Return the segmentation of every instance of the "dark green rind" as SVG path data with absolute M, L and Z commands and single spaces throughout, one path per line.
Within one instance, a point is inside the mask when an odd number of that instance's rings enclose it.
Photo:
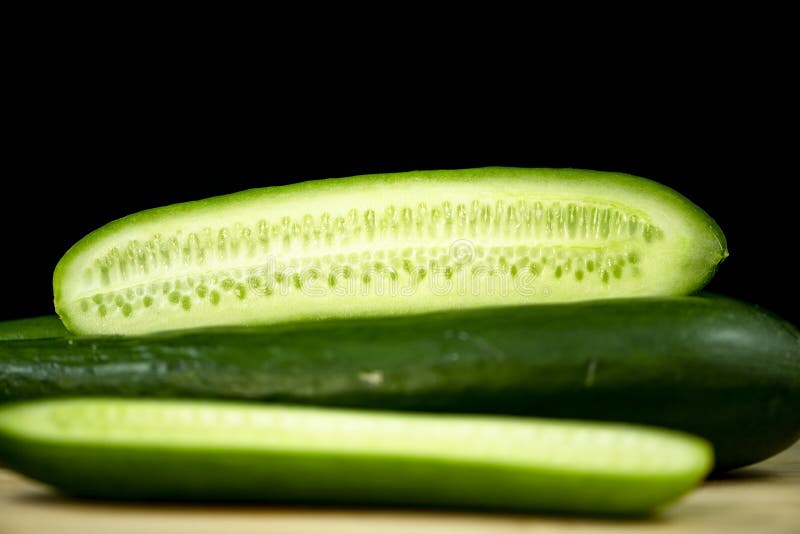
M 59 395 L 110 395 L 260 399 L 265 401 L 390 409 L 517 414 L 622 421 L 674 428 L 702 436 L 714 443 L 718 471 L 762 461 L 793 444 L 800 436 L 800 337 L 794 327 L 760 308 L 726 298 L 675 297 L 597 301 L 579 303 L 468 310 L 409 317 L 304 323 L 271 327 L 174 332 L 136 338 L 77 338 L 65 340 L 17 341 L 0 343 L 0 399 L 11 400 Z
M 42 316 L 4 321 L 0 321 L 0 341 L 7 340 L 64 337 L 69 333 L 59 317 L 55 315 Z
M 321 446 L 276 448 L 257 439 L 220 444 L 213 435 L 214 425 L 206 425 L 208 434 L 194 431 L 187 443 L 182 425 L 162 429 L 163 444 L 137 438 L 122 438 L 113 430 L 129 423 L 125 415 L 103 421 L 98 428 L 82 417 L 74 422 L 63 411 L 56 423 L 69 437 L 36 434 L 48 414 L 24 412 L 29 407 L 24 404 L 0 406 L 0 457 L 21 473 L 54 486 L 69 495 L 104 499 L 283 502 L 309 504 L 387 505 L 468 508 L 606 515 L 645 515 L 667 506 L 698 485 L 708 473 L 712 463 L 711 446 L 696 437 L 659 429 L 581 422 L 559 422 L 569 430 L 562 440 L 548 445 L 557 448 L 558 459 L 546 453 L 517 453 L 512 460 L 502 452 L 510 439 L 518 447 L 541 447 L 534 443 L 523 443 L 492 423 L 535 429 L 551 422 L 529 418 L 429 415 L 370 411 L 371 426 L 356 425 L 356 450 L 339 443 L 336 434 L 328 435 L 326 429 L 360 416 L 359 411 L 323 409 L 313 411 L 322 426 L 303 429 Z M 236 419 L 238 428 L 250 424 L 243 411 L 266 410 L 249 404 L 216 402 L 193 403 L 196 418 L 212 411 Z M 474 441 L 454 443 L 440 452 L 406 451 L 403 443 L 427 444 L 441 440 L 454 425 L 470 425 Z M 94 405 L 124 405 L 138 426 L 145 416 L 136 407 L 169 401 L 97 399 Z M 619 462 L 630 465 L 630 458 L 615 458 L 613 440 L 625 440 L 629 453 L 642 456 L 640 469 L 614 467 Z M 609 464 L 590 468 L 575 467 L 568 459 L 592 453 L 596 445 Z M 635 444 L 640 436 L 657 443 L 663 455 L 681 455 L 677 466 L 652 451 L 640 451 Z M 391 445 L 374 452 L 371 440 L 387 441 L 387 434 L 401 426 L 404 430 Z M 305 409 L 273 405 L 268 409 L 290 419 Z M 593 429 L 605 429 L 605 443 L 593 445 Z M 87 405 L 92 401 L 44 401 L 53 407 L 65 402 Z M 261 423 L 264 431 L 269 432 L 271 423 Z

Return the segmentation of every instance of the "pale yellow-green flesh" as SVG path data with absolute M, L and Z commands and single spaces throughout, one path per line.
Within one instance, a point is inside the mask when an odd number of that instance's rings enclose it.
M 92 497 L 150 499 L 241 499 L 271 501 L 378 503 L 464 506 L 591 513 L 643 514 L 674 501 L 700 483 L 712 465 L 711 446 L 704 440 L 679 432 L 617 424 L 502 417 L 439 415 L 197 401 L 134 400 L 104 398 L 44 401 L 0 407 L 0 457 L 25 474 L 73 493 Z
M 630 177 L 611 188 L 590 180 L 525 179 L 500 175 L 476 180 L 401 180 L 389 183 L 379 180 L 327 180 L 322 187 L 284 191 L 276 187 L 270 195 L 244 194 L 236 202 L 210 203 L 117 225 L 70 258 L 56 283 L 56 305 L 72 330 L 94 333 L 137 333 L 181 327 L 279 322 L 298 319 L 408 313 L 485 305 L 567 301 L 623 296 L 680 294 L 698 288 L 726 253 L 715 231 L 694 213 L 681 213 L 680 201 L 659 190 L 649 195 L 650 181 Z

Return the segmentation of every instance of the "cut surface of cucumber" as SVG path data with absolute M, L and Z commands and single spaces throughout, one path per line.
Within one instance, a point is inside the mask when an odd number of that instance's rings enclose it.
M 54 272 L 55 308 L 70 329 L 76 333 L 123 334 L 212 325 L 269 323 L 316 318 L 401 314 L 486 305 L 568 301 L 625 296 L 687 294 L 704 286 L 728 252 L 722 231 L 704 211 L 677 192 L 651 180 L 618 173 L 567 169 L 480 168 L 443 171 L 424 171 L 327 179 L 252 190 L 139 212 L 110 223 L 83 238 L 65 254 Z
M 22 473 L 76 495 L 120 499 L 197 499 L 445 506 L 609 514 L 645 514 L 674 501 L 700 483 L 711 467 L 710 446 L 698 437 L 660 429 L 615 424 L 504 417 L 434 415 L 215 402 L 111 399 L 106 398 L 35 401 L 0 407 L 0 458 Z

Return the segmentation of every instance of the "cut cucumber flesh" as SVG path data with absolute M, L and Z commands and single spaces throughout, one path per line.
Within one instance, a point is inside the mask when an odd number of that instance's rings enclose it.
M 54 315 L 41 316 L 5 321 L 0 321 L 0 340 L 11 340 L 34 339 L 63 337 L 69 333 L 58 316 Z
M 24 474 L 76 495 L 104 498 L 244 500 L 472 507 L 608 514 L 644 514 L 675 500 L 697 485 L 711 469 L 711 447 L 700 438 L 661 429 L 601 423 L 503 417 L 457 416 L 271 406 L 238 403 L 109 399 L 28 402 L 0 407 L 0 458 Z
M 398 314 L 487 305 L 567 301 L 625 296 L 686 294 L 703 287 L 727 253 L 723 232 L 705 212 L 675 191 L 650 180 L 624 174 L 565 169 L 482 168 L 445 171 L 425 171 L 322 180 L 258 189 L 140 212 L 108 224 L 83 238 L 60 260 L 54 275 L 55 307 L 69 328 L 77 333 L 124 334 L 213 325 L 265 323 L 314 318 Z

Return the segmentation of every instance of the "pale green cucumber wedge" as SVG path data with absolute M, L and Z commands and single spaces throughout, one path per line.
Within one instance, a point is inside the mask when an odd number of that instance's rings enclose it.
M 69 333 L 58 316 L 54 315 L 39 316 L 5 321 L 0 321 L 0 340 L 14 340 L 31 339 L 63 337 Z
M 650 180 L 624 174 L 568 169 L 481 168 L 444 171 L 425 171 L 329 179 L 253 190 L 145 211 L 117 220 L 86 236 L 67 252 L 54 271 L 55 308 L 70 329 L 76 333 L 127 334 L 212 325 L 269 323 L 319 318 L 403 314 L 458 308 L 631 296 L 688 294 L 704 286 L 727 253 L 724 235 L 707 213 L 673 190 Z
M 0 458 L 17 471 L 77 496 L 118 499 L 237 500 L 272 502 L 375 504 L 461 507 L 602 514 L 647 514 L 674 501 L 699 484 L 710 470 L 713 457 L 708 443 L 690 435 L 654 428 L 605 423 L 506 417 L 436 415 L 200 401 L 135 400 L 103 398 L 40 401 L 0 406 Z

